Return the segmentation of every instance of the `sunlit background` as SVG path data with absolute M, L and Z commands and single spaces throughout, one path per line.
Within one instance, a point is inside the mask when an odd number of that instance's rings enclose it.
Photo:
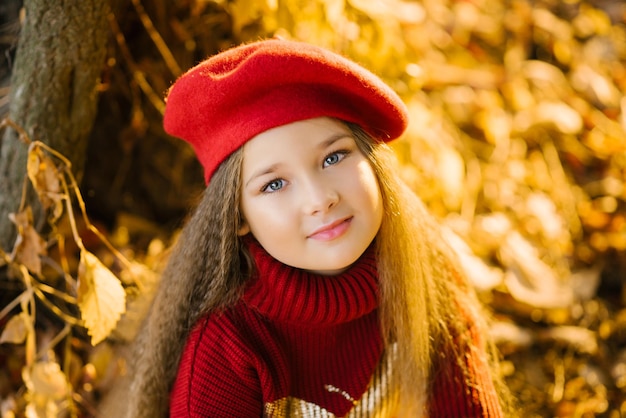
M 202 174 L 191 150 L 181 142 L 165 135 L 160 124 L 164 93 L 176 77 L 205 57 L 238 43 L 274 36 L 302 40 L 341 52 L 376 73 L 398 92 L 410 108 L 411 126 L 395 145 L 403 177 L 445 226 L 446 233 L 481 298 L 494 315 L 493 331 L 502 354 L 506 379 L 525 411 L 523 417 L 619 417 L 626 414 L 626 92 L 626 4 L 618 0 L 448 0 L 214 0 L 121 0 L 113 2 L 107 60 L 101 81 L 99 111 L 89 145 L 88 163 L 80 185 L 90 217 L 149 284 L 157 273 L 182 221 L 203 186 Z M 97 408 L 112 408 L 116 376 L 124 372 L 123 348 L 134 333 L 133 313 L 144 305 L 149 285 L 129 295 L 129 313 L 108 340 L 92 348 L 87 337 L 77 333 L 70 344 L 74 373 L 67 377 L 75 394 L 74 414 L 90 417 Z M 0 394 L 5 412 L 21 402 L 20 353 L 6 345 L 1 346 Z M 116 265 L 115 257 L 94 240 L 93 251 L 108 265 Z M 53 337 L 64 325 L 53 321 L 39 333 Z M 7 89 L 0 89 L 0 106 L 6 103 Z

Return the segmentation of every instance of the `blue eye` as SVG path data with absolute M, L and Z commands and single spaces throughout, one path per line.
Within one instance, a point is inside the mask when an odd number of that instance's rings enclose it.
M 332 153 L 325 157 L 323 165 L 325 167 L 336 164 L 342 160 L 348 153 L 348 151 L 337 151 Z
M 270 193 L 278 191 L 283 188 L 285 182 L 281 179 L 276 179 L 269 182 L 265 185 L 263 186 L 262 191 L 268 193 Z

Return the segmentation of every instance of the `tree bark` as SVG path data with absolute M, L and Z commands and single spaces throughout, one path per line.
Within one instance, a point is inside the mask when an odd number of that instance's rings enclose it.
M 60 152 L 70 160 L 74 174 L 80 177 L 84 164 L 88 137 L 92 127 L 97 108 L 97 90 L 106 55 L 106 43 L 109 32 L 107 18 L 110 9 L 109 0 L 24 0 L 25 18 L 16 53 L 11 82 L 9 117 L 26 131 L 32 140 L 40 140 Z M 14 227 L 7 215 L 18 209 L 22 193 L 22 186 L 26 173 L 27 145 L 21 142 L 14 130 L 6 128 L 0 146 L 0 244 L 7 251 L 12 247 L 16 234 Z M 38 207 L 34 194 L 27 199 L 30 205 Z
M 8 87 L 10 83 L 11 71 L 12 67 L 19 34 L 20 24 L 19 16 L 22 5 L 22 0 L 3 0 L 0 3 L 0 118 L 5 117 L 8 110 Z

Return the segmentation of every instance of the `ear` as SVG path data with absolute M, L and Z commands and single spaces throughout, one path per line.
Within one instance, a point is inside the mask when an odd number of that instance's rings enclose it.
M 250 233 L 250 228 L 248 224 L 245 220 L 242 220 L 239 228 L 237 231 L 237 235 L 239 236 L 243 236 L 249 233 Z

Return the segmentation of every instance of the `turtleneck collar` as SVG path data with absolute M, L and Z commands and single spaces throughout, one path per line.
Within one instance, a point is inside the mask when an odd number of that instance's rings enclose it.
M 274 321 L 312 326 L 336 325 L 356 319 L 373 311 L 378 305 L 378 278 L 373 245 L 346 271 L 338 275 L 330 276 L 314 274 L 282 264 L 269 255 L 256 241 L 252 240 L 247 245 L 256 265 L 256 273 L 247 288 L 243 297 L 244 303 Z

